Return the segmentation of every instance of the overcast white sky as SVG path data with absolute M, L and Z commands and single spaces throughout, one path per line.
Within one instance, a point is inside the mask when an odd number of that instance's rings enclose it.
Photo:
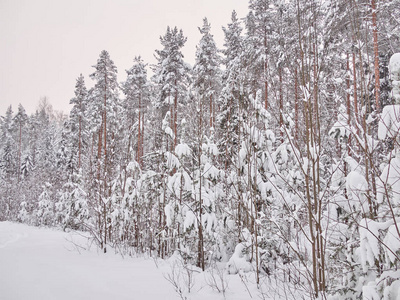
M 247 14 L 248 0 L 72 0 L 0 0 L 0 115 L 4 115 L 7 107 L 11 104 L 15 113 L 20 102 L 30 114 L 34 112 L 41 97 L 47 96 L 55 110 L 62 110 L 66 113 L 70 111 L 69 101 L 74 95 L 75 82 L 80 73 L 84 74 L 87 86 L 92 86 L 92 81 L 89 77 L 102 49 L 108 50 L 117 67 L 119 81 L 125 80 L 125 70 L 131 67 L 134 56 L 141 55 L 146 63 L 154 63 L 154 49 L 161 49 L 159 37 L 165 33 L 167 26 L 176 26 L 183 30 L 188 39 L 184 49 L 185 60 L 190 63 L 194 62 L 195 47 L 201 37 L 197 28 L 202 25 L 202 18 L 207 17 L 212 27 L 212 32 L 219 48 L 223 46 L 223 33 L 221 28 L 229 23 L 232 10 L 236 10 L 240 18 Z

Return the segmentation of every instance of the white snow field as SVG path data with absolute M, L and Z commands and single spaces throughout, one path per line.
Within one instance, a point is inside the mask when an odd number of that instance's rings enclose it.
M 162 273 L 158 271 L 152 260 L 134 259 L 124 259 L 120 256 L 111 254 L 105 255 L 96 251 L 94 245 L 92 251 L 78 250 L 70 240 L 76 240 L 81 244 L 85 240 L 78 236 L 55 230 L 31 227 L 25 225 L 6 222 L 1 222 L 0 227 L 0 299 L 39 299 L 43 300 L 52 299 L 178 299 L 172 287 L 164 278 Z
M 177 262 L 172 259 L 167 261 L 159 260 L 155 261 L 151 258 L 141 258 L 123 257 L 111 250 L 106 255 L 97 250 L 95 245 L 89 247 L 87 239 L 76 233 L 67 233 L 54 229 L 32 227 L 27 225 L 8 222 L 0 222 L 0 299 L 7 300 L 60 300 L 65 299 L 72 300 L 87 299 L 106 300 L 141 299 L 149 300 L 174 299 L 192 299 L 196 300 L 205 299 L 224 299 L 233 300 L 259 298 L 261 290 L 257 290 L 253 281 L 254 274 L 230 275 L 223 273 L 223 281 L 228 287 L 223 295 L 221 287 L 221 276 L 215 275 L 216 285 L 212 288 L 210 273 L 197 270 L 191 271 L 193 284 L 188 294 L 188 272 L 178 268 L 173 267 Z M 177 292 L 171 283 L 167 281 L 168 276 L 175 279 L 182 291 L 182 296 Z M 278 300 L 276 293 L 273 298 Z M 220 287 L 220 293 L 216 287 Z

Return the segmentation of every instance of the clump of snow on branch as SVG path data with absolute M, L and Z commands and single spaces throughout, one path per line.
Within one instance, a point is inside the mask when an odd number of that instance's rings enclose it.
M 384 107 L 382 113 L 378 128 L 378 138 L 383 141 L 386 137 L 390 138 L 394 138 L 398 135 L 400 128 L 400 105 L 389 105 Z
M 350 170 L 351 170 L 346 177 L 346 188 L 352 201 L 351 200 L 353 207 L 359 207 L 361 203 L 361 205 L 364 210 L 368 210 L 368 205 L 366 197 L 366 193 L 368 189 L 368 184 L 365 178 L 364 173 L 364 169 L 351 157 L 346 157 L 346 161 L 349 166 Z
M 349 131 L 348 120 L 349 116 L 348 116 L 346 111 L 348 110 L 346 108 L 342 103 L 339 108 L 338 119 L 332 127 L 330 131 L 329 130 L 329 135 L 330 135 L 336 139 L 345 137 L 349 137 L 350 133 Z
M 394 208 L 395 212 L 400 212 L 400 208 L 397 207 L 400 205 L 400 157 L 396 156 L 391 159 L 389 164 L 385 166 L 380 176 L 380 180 L 377 183 L 377 199 L 379 203 L 383 203 L 386 196 L 389 196 L 395 207 Z
M 175 152 L 178 157 L 187 156 L 189 156 L 191 154 L 191 150 L 189 146 L 185 143 L 180 143 L 182 144 L 178 144 L 175 148 Z
M 395 98 L 396 103 L 400 103 L 400 53 L 394 53 L 390 59 L 389 64 L 389 66 L 390 74 L 392 82 L 393 90 L 392 89 L 394 100 Z
M 169 125 L 170 121 L 170 112 L 168 111 L 165 116 L 162 122 L 162 129 L 165 133 L 171 137 L 171 139 L 174 139 L 175 136 L 173 131 Z

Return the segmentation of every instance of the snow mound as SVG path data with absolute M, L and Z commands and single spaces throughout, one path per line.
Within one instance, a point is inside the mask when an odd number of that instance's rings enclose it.
M 246 252 L 246 247 L 244 243 L 239 243 L 235 248 L 234 254 L 232 256 L 229 260 L 226 267 L 227 269 L 228 274 L 236 274 L 240 271 L 248 272 L 252 270 L 252 266 L 250 262 L 248 262 Z

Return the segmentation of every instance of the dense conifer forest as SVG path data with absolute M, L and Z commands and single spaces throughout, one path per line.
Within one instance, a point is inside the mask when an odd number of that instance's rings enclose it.
M 231 22 L 223 28 L 225 38 L 223 48 L 218 50 L 212 34 L 214 30 L 206 18 L 199 26 L 201 37 L 196 48 L 195 65 L 189 66 L 181 53 L 187 38 L 180 28 L 168 27 L 161 37 L 159 49 L 155 50 L 156 64 L 150 66 L 137 55 L 126 71 L 119 70 L 126 81 L 117 82 L 117 70 L 109 53 L 105 50 L 87 64 L 94 63 L 92 74 L 77 75 L 73 105 L 68 117 L 56 115 L 46 99 L 42 99 L 35 113 L 28 115 L 23 106 L 9 107 L 0 120 L 0 219 L 37 225 L 89 232 L 93 240 L 104 253 L 111 250 L 125 255 L 144 254 L 162 258 L 180 254 L 184 262 L 205 270 L 213 267 L 215 262 L 224 262 L 228 273 L 252 272 L 258 285 L 267 277 L 277 278 L 291 288 L 312 299 L 399 299 L 400 289 L 400 0 L 394 0 L 295 0 L 250 0 L 248 14 L 242 17 L 232 12 Z M 89 90 L 84 83 L 90 80 L 95 83 Z

